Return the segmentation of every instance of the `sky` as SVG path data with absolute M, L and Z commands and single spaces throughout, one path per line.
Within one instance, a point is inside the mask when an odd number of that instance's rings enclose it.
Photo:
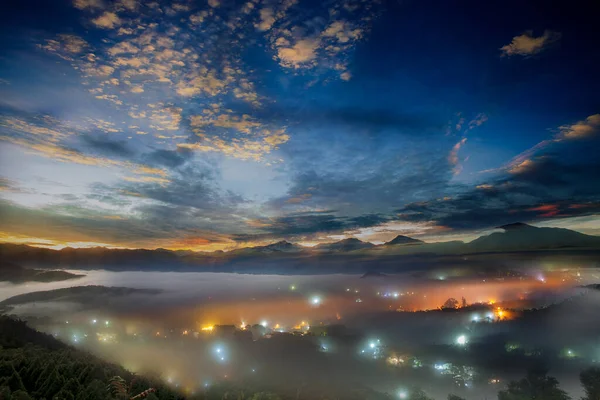
M 210 0 L 206 1 L 68 0 L 43 1 L 26 0 L 3 4 L 0 16 L 0 241 L 51 247 L 110 247 L 224 250 L 284 240 L 310 245 L 353 237 L 379 244 L 400 234 L 431 241 L 470 240 L 501 225 L 518 221 L 600 234 L 600 82 L 598 75 L 600 33 L 591 2 L 570 2 L 557 5 L 541 1 L 407 1 Z

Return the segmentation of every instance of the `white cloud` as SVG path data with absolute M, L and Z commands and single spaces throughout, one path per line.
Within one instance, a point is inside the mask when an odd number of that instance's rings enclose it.
M 510 44 L 500 47 L 503 56 L 509 56 L 516 55 L 527 56 L 539 53 L 548 47 L 548 46 L 557 41 L 561 38 L 561 33 L 545 30 L 542 36 L 534 37 L 532 31 L 528 31 L 520 35 L 513 38 Z

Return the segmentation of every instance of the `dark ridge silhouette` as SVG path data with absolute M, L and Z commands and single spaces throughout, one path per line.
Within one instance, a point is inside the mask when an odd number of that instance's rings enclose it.
M 18 265 L 0 260 L 0 282 L 9 282 L 15 284 L 30 282 L 54 282 L 75 279 L 85 276 L 85 275 L 74 274 L 64 271 L 45 270 L 24 268 Z
M 488 251 L 516 251 L 546 249 L 556 249 L 574 247 L 584 248 L 587 247 L 600 247 L 600 237 L 586 235 L 572 230 L 560 228 L 548 228 L 544 227 L 540 228 L 521 223 L 515 223 L 498 227 L 505 232 L 496 232 L 489 235 L 480 237 L 467 244 L 473 252 Z
M 338 252 L 351 251 L 371 248 L 375 246 L 371 243 L 362 241 L 358 239 L 354 238 L 349 238 L 337 242 L 320 244 L 314 247 L 313 250 L 322 251 L 329 251 L 333 252 L 340 251 Z
M 394 239 L 385 243 L 384 245 L 396 245 L 415 244 L 419 244 L 426 243 L 420 240 L 401 235 L 397 235 Z

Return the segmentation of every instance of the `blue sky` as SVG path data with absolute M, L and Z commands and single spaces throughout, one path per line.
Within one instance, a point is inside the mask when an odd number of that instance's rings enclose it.
M 590 6 L 579 2 L 550 7 L 545 2 L 337 1 L 191 1 L 81 0 L 48 2 L 29 0 L 3 6 L 0 33 L 0 211 L 2 240 L 58 247 L 99 245 L 156 248 L 228 249 L 285 239 L 310 244 L 352 237 L 381 243 L 400 233 L 428 240 L 467 239 L 516 220 L 542 225 L 567 227 L 593 234 L 600 233 L 597 215 L 600 208 L 599 161 L 600 106 L 597 47 L 600 39 Z

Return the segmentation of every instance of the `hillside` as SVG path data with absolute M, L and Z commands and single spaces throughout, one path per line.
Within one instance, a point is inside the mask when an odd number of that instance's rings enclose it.
M 595 236 L 586 235 L 572 230 L 560 228 L 540 228 L 521 223 L 517 223 L 497 227 L 504 232 L 495 232 L 487 236 L 483 236 L 468 243 L 468 249 L 473 252 L 502 251 L 519 251 L 548 249 L 600 247 L 600 238 Z
M 17 295 L 0 302 L 0 306 L 9 306 L 34 302 L 55 301 L 75 302 L 88 305 L 91 304 L 102 304 L 108 300 L 113 300 L 118 298 L 136 294 L 149 295 L 157 294 L 162 291 L 154 289 L 138 289 L 123 287 L 85 286 L 75 286 L 73 287 L 42 291 L 33 292 Z
M 18 265 L 7 262 L 0 262 L 0 282 L 9 282 L 15 284 L 30 282 L 54 282 L 75 279 L 85 276 L 86 275 L 73 274 L 65 271 L 32 269 L 24 268 Z
M 27 326 L 25 322 L 0 315 L 0 398 L 25 400 L 34 398 L 92 400 L 121 399 L 136 395 L 150 388 L 156 389 L 155 393 L 149 395 L 146 399 L 177 399 L 182 397 L 158 381 L 139 375 L 135 375 L 121 367 L 104 361 L 94 356 L 66 345 L 49 335 L 38 332 Z M 113 395 L 109 389 L 112 377 L 121 377 L 124 381 L 124 387 L 127 393 L 126 397 Z

